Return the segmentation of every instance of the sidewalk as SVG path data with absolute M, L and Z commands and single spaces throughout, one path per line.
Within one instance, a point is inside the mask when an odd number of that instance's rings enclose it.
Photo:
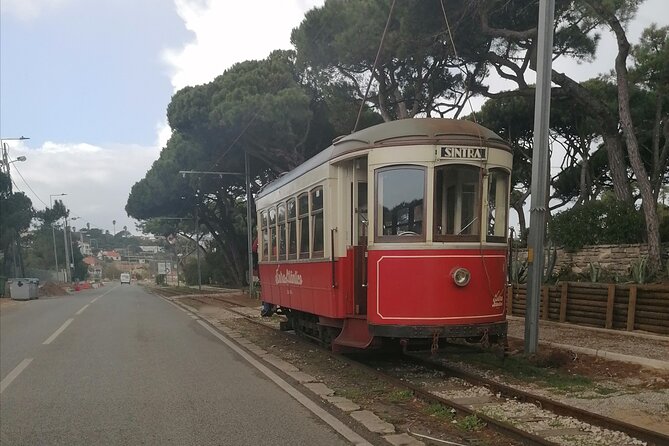
M 655 368 L 669 370 L 669 336 L 646 333 L 611 330 L 547 321 L 539 321 L 539 342 L 544 344 L 585 354 L 596 356 L 607 359 L 632 363 Z M 524 339 L 524 318 L 511 316 L 507 318 L 509 325 L 509 337 Z

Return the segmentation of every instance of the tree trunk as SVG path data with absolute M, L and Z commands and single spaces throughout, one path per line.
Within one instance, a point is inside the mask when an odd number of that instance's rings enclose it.
M 601 132 L 604 142 L 604 146 L 606 151 L 610 169 L 614 192 L 617 199 L 628 203 L 632 203 L 632 195 L 628 183 L 624 154 L 618 131 L 618 121 L 615 116 L 611 115 L 604 104 L 594 97 L 582 86 L 564 74 L 553 70 L 552 73 L 552 80 L 579 103 L 591 110 L 599 117 L 601 124 Z
M 633 120 L 631 116 L 627 67 L 626 62 L 630 47 L 623 28 L 616 17 L 612 15 L 607 17 L 607 22 L 617 37 L 618 51 L 615 62 L 615 68 L 617 80 L 619 117 L 626 143 L 629 159 L 636 178 L 642 201 L 642 207 L 645 219 L 647 237 L 649 261 L 649 268 L 651 272 L 659 271 L 661 265 L 659 223 L 657 208 L 650 180 L 641 157 L 638 142 L 634 130 Z

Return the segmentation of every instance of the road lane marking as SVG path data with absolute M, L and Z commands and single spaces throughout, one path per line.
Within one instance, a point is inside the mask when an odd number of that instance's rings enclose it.
M 90 306 L 90 302 L 89 304 L 87 304 L 74 314 L 79 315 L 86 309 L 86 308 Z
M 33 361 L 33 358 L 26 358 L 5 377 L 0 383 L 0 394 L 11 384 L 13 380 L 17 378 L 22 371 Z
M 317 416 L 350 442 L 356 445 L 362 445 L 371 446 L 371 444 L 341 421 L 329 413 L 301 392 L 250 355 L 232 341 L 221 334 L 208 324 L 201 320 L 197 320 L 204 328 L 245 359 L 249 363 L 281 388 L 315 415 Z
M 99 296 L 95 298 L 89 303 L 93 303 L 98 300 L 100 296 Z
M 44 340 L 43 345 L 47 345 L 54 341 L 58 335 L 62 333 L 69 325 L 69 324 L 73 322 L 74 318 L 70 318 L 45 341 Z

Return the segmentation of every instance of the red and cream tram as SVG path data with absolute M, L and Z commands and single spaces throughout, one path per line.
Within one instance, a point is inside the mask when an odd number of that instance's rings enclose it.
M 508 145 L 492 131 L 470 121 L 428 118 L 400 120 L 377 125 L 335 140 L 331 146 L 264 188 L 257 197 L 260 277 L 263 301 L 278 307 L 286 314 L 293 329 L 302 334 L 320 339 L 338 349 L 343 347 L 364 348 L 379 346 L 383 340 L 400 340 L 403 344 L 463 337 L 471 341 L 494 342 L 505 338 L 507 327 L 505 310 L 508 207 L 512 153 Z

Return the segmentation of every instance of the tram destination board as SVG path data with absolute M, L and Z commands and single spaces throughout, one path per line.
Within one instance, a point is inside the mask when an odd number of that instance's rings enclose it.
M 488 152 L 487 148 L 481 147 L 454 147 L 442 146 L 440 152 L 440 158 L 444 159 L 477 160 L 486 160 L 488 156 Z

